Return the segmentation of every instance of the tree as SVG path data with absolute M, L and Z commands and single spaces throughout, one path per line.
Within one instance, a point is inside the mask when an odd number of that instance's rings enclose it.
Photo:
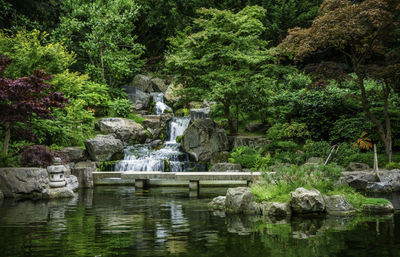
M 273 57 L 266 48 L 267 42 L 259 38 L 265 29 L 260 20 L 265 15 L 265 8 L 250 5 L 237 13 L 225 10 L 207 9 L 200 9 L 198 12 L 201 17 L 195 20 L 196 27 L 187 29 L 171 41 L 172 47 L 171 53 L 167 58 L 166 64 L 171 72 L 178 75 L 178 80 L 184 84 L 186 96 L 199 99 L 207 98 L 223 103 L 224 114 L 228 121 L 230 133 L 236 133 L 230 108 L 235 104 L 245 100 L 252 91 L 251 87 L 257 83 L 257 73 L 261 72 L 263 64 L 269 63 Z
M 64 15 L 61 16 L 59 25 L 54 32 L 54 38 L 58 41 L 64 41 L 71 51 L 72 50 L 77 53 L 80 58 L 74 68 L 82 73 L 83 70 L 90 75 L 92 79 L 99 83 L 106 83 L 111 86 L 117 86 L 128 81 L 140 70 L 142 63 L 139 59 L 145 48 L 140 44 L 136 43 L 136 37 L 134 33 L 135 26 L 133 24 L 136 19 L 137 13 L 137 6 L 133 0 L 99 1 L 94 0 L 88 1 L 78 0 L 62 1 L 62 7 Z
M 10 139 L 10 134 L 13 123 L 19 121 L 26 122 L 35 115 L 46 119 L 51 118 L 52 108 L 56 107 L 63 108 L 68 99 L 64 97 L 62 93 L 58 92 L 53 92 L 50 84 L 46 83 L 51 77 L 47 75 L 41 70 L 36 70 L 32 75 L 15 79 L 15 80 L 4 78 L 3 73 L 11 61 L 8 57 L 1 55 L 0 58 L 0 120 L 4 125 L 5 131 L 5 135 L 3 147 L 3 151 L 6 155 L 8 152 L 8 146 Z
M 397 0 L 367 0 L 357 3 L 347 0 L 325 0 L 322 4 L 320 10 L 320 16 L 314 20 L 311 27 L 306 29 L 295 28 L 290 30 L 289 34 L 279 47 L 282 52 L 290 55 L 298 62 L 307 62 L 313 59 L 341 61 L 349 64 L 351 70 L 355 73 L 363 109 L 367 116 L 375 126 L 385 147 L 387 157 L 391 162 L 392 150 L 392 136 L 390 119 L 388 114 L 389 104 L 389 96 L 399 77 L 400 59 L 398 58 L 400 5 Z M 372 113 L 371 106 L 365 82 L 369 78 L 377 79 L 381 87 L 384 123 L 380 122 L 376 115 Z M 342 56 L 340 60 L 337 55 Z

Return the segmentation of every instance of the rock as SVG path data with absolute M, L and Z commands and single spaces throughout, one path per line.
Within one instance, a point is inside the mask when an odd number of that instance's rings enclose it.
M 76 176 L 72 175 L 65 177 L 66 185 L 66 187 L 72 191 L 75 192 L 78 190 L 79 186 L 78 178 Z
M 253 148 L 262 148 L 269 144 L 270 144 L 271 141 L 266 138 L 262 136 L 236 136 L 232 138 L 232 148 L 239 146 L 247 146 Z
M 72 169 L 72 174 L 77 177 L 78 183 L 79 181 L 79 186 L 83 188 L 93 188 L 93 172 L 96 172 L 97 170 L 96 164 L 93 162 L 80 162 L 75 165 L 74 169 Z
M 80 147 L 66 147 L 61 150 L 61 151 L 67 155 L 69 162 L 77 162 L 82 161 L 86 159 L 84 149 L 83 149 Z
M 290 203 L 291 208 L 294 213 L 304 214 L 311 213 L 320 213 L 325 211 L 325 203 L 323 198 L 321 194 L 318 190 L 314 189 L 309 190 L 301 187 L 297 189 L 293 192 L 291 192 Z
M 0 190 L 6 198 L 29 198 L 33 199 L 38 198 L 46 198 L 45 194 L 48 188 L 49 181 L 48 174 L 46 169 L 38 168 L 0 168 Z
M 366 187 L 366 191 L 370 192 L 383 193 L 387 193 L 392 192 L 392 184 L 389 182 L 368 182 L 367 186 Z
M 251 202 L 248 206 L 248 208 L 243 212 L 246 214 L 260 215 L 262 214 L 263 206 L 259 203 L 255 202 Z
M 387 182 L 391 183 L 396 182 L 400 182 L 400 170 L 396 169 L 392 170 L 389 170 L 391 171 L 385 170 L 380 170 L 378 173 L 378 177 L 379 181 L 383 182 Z
M 145 75 L 139 74 L 135 76 L 132 81 L 129 85 L 129 87 L 133 87 L 138 89 L 144 92 L 148 92 L 146 93 L 152 92 L 154 91 L 151 85 L 151 78 Z
M 253 202 L 254 198 L 249 188 L 245 187 L 238 187 L 236 188 L 230 188 L 227 190 L 226 199 L 226 211 L 232 213 L 246 213 L 249 208 L 250 204 Z
M 356 210 L 352 204 L 348 202 L 345 196 L 339 195 L 334 195 L 330 196 L 324 196 L 324 200 L 326 208 L 326 210 L 329 214 L 334 215 L 349 214 L 355 212 Z
M 365 190 L 368 184 L 368 182 L 378 182 L 376 174 L 373 172 L 361 171 L 357 171 L 359 172 L 342 172 L 342 176 L 341 176 L 336 184 L 346 184 L 356 189 L 361 190 Z
M 153 147 L 153 149 L 158 147 L 161 145 L 162 145 L 162 140 L 158 139 L 156 140 L 155 140 L 150 143 L 152 149 Z
M 226 196 L 220 196 L 213 198 L 213 199 L 208 205 L 209 209 L 212 210 L 225 210 L 225 206 Z
M 232 163 L 216 163 L 211 167 L 209 171 L 241 171 L 242 169 L 241 165 L 240 164 Z
M 61 198 L 67 198 L 72 197 L 74 196 L 74 192 L 70 189 L 66 187 L 61 187 L 63 188 L 52 188 L 47 191 L 48 196 L 50 199 Z
M 291 212 L 290 205 L 287 203 L 271 202 L 263 202 L 262 205 L 262 213 L 264 216 L 275 217 L 283 217 L 290 216 L 291 214 Z
M 85 141 L 86 148 L 89 155 L 93 161 L 105 161 L 116 160 L 121 159 L 121 155 L 123 154 L 123 145 L 121 140 L 117 139 L 111 135 L 97 135 L 95 138 L 89 139 Z
M 198 119 L 192 123 L 182 136 L 181 143 L 183 150 L 193 157 L 196 161 L 207 162 L 211 160 L 214 155 L 220 152 L 226 151 L 229 149 L 228 140 L 225 130 L 212 120 L 210 119 Z
M 147 129 L 149 128 L 155 130 L 153 129 L 158 129 L 162 127 L 161 116 L 159 115 L 145 115 L 141 117 L 144 118 L 141 125 L 145 128 Z
M 320 165 L 324 163 L 324 159 L 320 157 L 311 157 L 307 160 L 306 165 Z
M 214 155 L 213 155 L 211 160 L 210 161 L 211 164 L 221 163 L 225 163 L 229 161 L 228 160 L 230 156 L 230 152 L 224 151 L 222 152 L 215 153 Z
M 0 199 L 1 201 L 4 197 L 4 195 L 0 189 Z
M 149 109 L 151 101 L 151 95 L 148 93 L 143 92 L 143 91 L 138 88 L 134 87 L 126 86 L 124 88 L 127 94 L 127 98 L 131 101 L 136 111 L 147 110 Z
M 153 78 L 150 80 L 150 84 L 153 90 L 157 92 L 162 92 L 164 93 L 168 88 L 168 87 L 165 82 L 165 81 L 159 78 Z
M 395 192 L 400 192 L 400 182 L 394 181 L 396 182 L 392 182 L 392 191 Z
M 183 85 L 181 84 L 176 85 L 174 84 L 170 84 L 164 94 L 164 98 L 167 103 L 172 104 L 176 103 L 181 98 L 178 94 L 179 91 L 183 89 Z
M 199 119 L 203 119 L 210 118 L 210 114 L 211 110 L 209 107 L 206 108 L 190 109 L 190 114 L 192 122 L 193 121 Z
M 103 133 L 111 133 L 115 134 L 118 139 L 122 140 L 123 143 L 128 144 L 144 143 L 147 137 L 147 134 L 143 126 L 139 124 L 132 120 L 121 118 L 103 118 L 96 123 L 96 127 Z
M 249 123 L 245 126 L 246 131 L 251 132 L 256 132 L 260 131 L 265 130 L 265 125 L 263 123 L 251 122 Z
M 370 170 L 370 169 L 369 165 L 368 165 L 364 163 L 350 162 L 346 170 L 351 171 L 361 171 Z
M 392 204 L 390 203 L 386 203 L 388 204 L 368 204 L 362 205 L 362 209 L 364 213 L 365 212 L 369 214 L 383 214 L 392 213 L 394 212 L 394 208 Z

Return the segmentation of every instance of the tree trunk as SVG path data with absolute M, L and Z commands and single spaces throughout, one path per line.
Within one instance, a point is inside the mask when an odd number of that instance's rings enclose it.
M 358 78 L 358 82 L 361 90 L 361 94 L 362 106 L 367 116 L 376 127 L 380 137 L 385 146 L 385 152 L 390 163 L 392 156 L 392 141 L 391 124 L 388 112 L 388 100 L 390 92 L 390 88 L 386 83 L 382 85 L 382 87 L 384 94 L 384 109 L 383 113 L 385 121 L 385 128 L 383 125 L 375 116 L 370 110 L 370 108 L 367 97 L 364 81 L 362 74 L 356 70 L 356 74 Z
M 11 127 L 10 122 L 5 122 L 5 135 L 3 147 L 3 153 L 7 155 L 8 153 L 8 149 L 10 138 Z
M 233 122 L 232 116 L 230 110 L 230 101 L 228 100 L 226 101 L 224 101 L 224 112 L 226 119 L 227 117 L 229 127 L 229 131 L 231 135 L 235 134 L 236 132 Z

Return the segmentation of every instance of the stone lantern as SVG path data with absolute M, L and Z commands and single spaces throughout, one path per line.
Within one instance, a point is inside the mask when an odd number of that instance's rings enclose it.
M 58 188 L 66 186 L 65 176 L 65 172 L 68 170 L 65 166 L 61 164 L 61 159 L 59 158 L 54 158 L 54 164 L 56 165 L 49 166 L 48 165 L 47 170 L 49 177 L 49 186 L 52 188 Z

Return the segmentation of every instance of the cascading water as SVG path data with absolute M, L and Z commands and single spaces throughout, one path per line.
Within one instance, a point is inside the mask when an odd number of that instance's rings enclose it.
M 190 121 L 190 116 L 185 117 L 174 117 L 169 123 L 167 131 L 167 139 L 162 148 L 154 151 L 149 144 L 140 144 L 132 146 L 128 146 L 125 150 L 124 159 L 118 162 L 115 167 L 115 171 L 166 171 L 168 170 L 172 172 L 188 171 L 200 168 L 198 164 L 190 162 L 189 157 L 187 154 L 180 151 L 180 144 L 176 142 L 177 137 L 183 135 L 184 131 L 188 128 Z M 172 109 L 163 103 L 163 97 L 162 93 L 153 93 L 153 100 L 156 102 L 156 113 L 162 112 L 167 108 Z M 163 109 L 159 108 L 164 105 L 167 106 Z M 163 105 L 157 105 L 158 103 L 162 103 Z
M 153 92 L 155 93 L 151 93 L 151 95 L 153 98 L 153 102 L 155 102 L 155 110 L 157 115 L 163 114 L 166 111 L 164 110 L 168 110 L 172 112 L 172 110 L 169 106 L 164 103 L 164 94 L 160 92 Z

